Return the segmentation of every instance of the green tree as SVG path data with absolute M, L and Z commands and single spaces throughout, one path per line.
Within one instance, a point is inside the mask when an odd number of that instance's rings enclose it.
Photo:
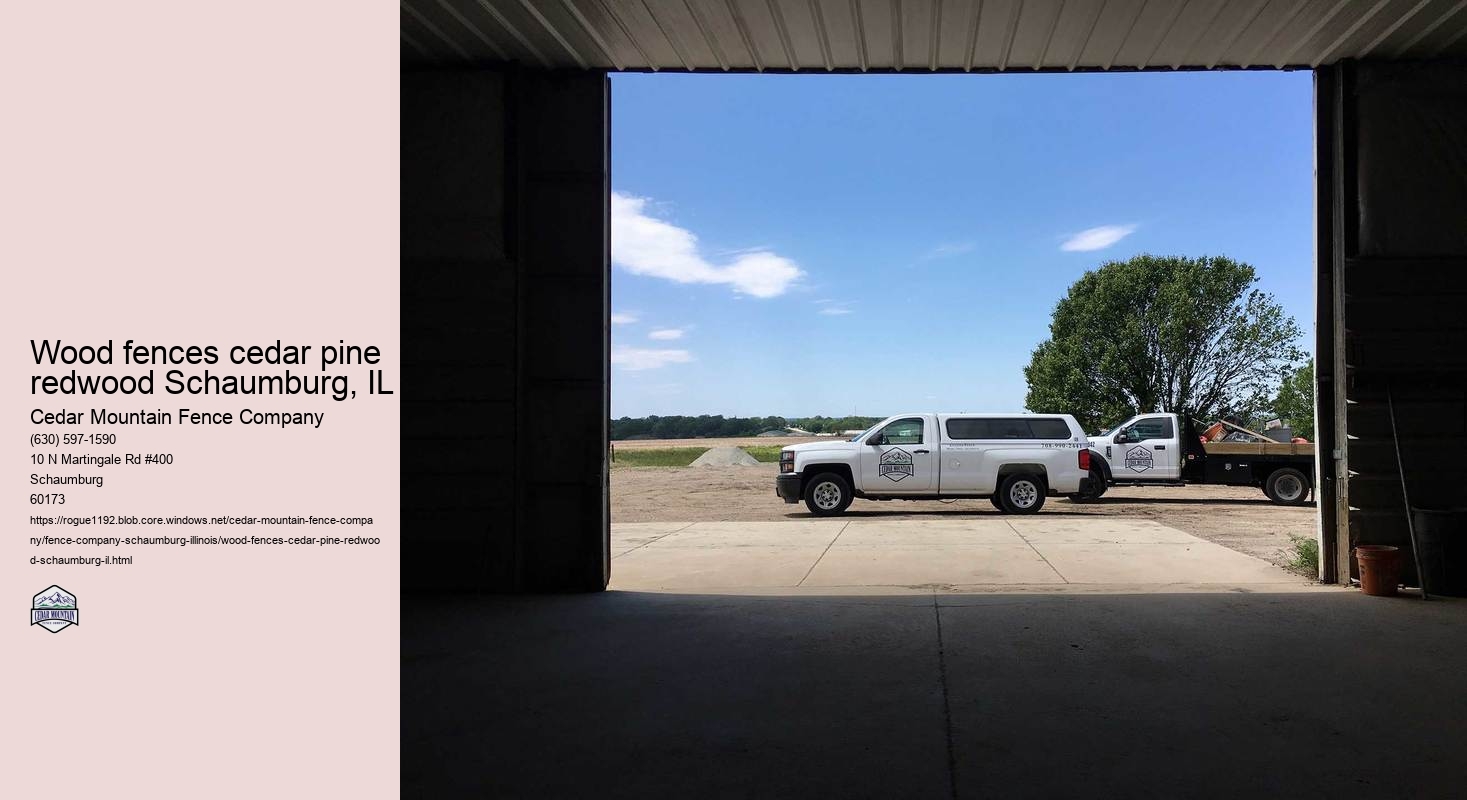
M 1088 431 L 1119 422 L 1133 413 L 1153 411 L 1184 411 L 1201 416 L 1246 413 L 1270 402 L 1283 368 L 1304 356 L 1297 346 L 1303 332 L 1270 295 L 1252 287 L 1257 281 L 1253 267 L 1224 257 L 1142 256 L 1107 263 L 1079 278 L 1054 308 L 1049 338 L 1037 346 L 1024 373 L 1028 384 L 1027 407 L 1037 413 L 1073 413 Z
M 1273 405 L 1274 413 L 1293 429 L 1293 434 L 1314 441 L 1315 384 L 1313 362 L 1286 371 Z

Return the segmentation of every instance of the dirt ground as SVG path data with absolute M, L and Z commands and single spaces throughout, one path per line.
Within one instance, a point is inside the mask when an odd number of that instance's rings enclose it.
M 1316 506 L 1288 507 L 1273 505 L 1259 489 L 1197 485 L 1182 487 L 1112 487 L 1099 503 L 1077 504 L 1062 498 L 1049 498 L 1040 515 L 1063 514 L 1117 515 L 1149 519 L 1284 567 L 1293 559 L 1291 537 L 1315 537 Z M 804 504 L 785 504 L 775 493 L 776 463 L 742 467 L 613 467 L 611 472 L 612 522 L 733 521 L 773 521 L 810 517 Z M 897 518 L 924 518 L 998 514 L 988 500 L 929 501 L 871 501 L 856 499 L 846 515 Z M 663 440 L 657 446 L 679 446 Z

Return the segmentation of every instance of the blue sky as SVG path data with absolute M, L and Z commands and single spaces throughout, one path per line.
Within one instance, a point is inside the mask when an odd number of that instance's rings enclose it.
M 1312 86 L 1309 72 L 1049 75 L 615 75 L 612 79 L 613 414 L 829 415 L 1021 410 L 1026 389 L 1022 372 L 1034 345 L 1046 338 L 1052 307 L 1076 278 L 1102 262 L 1141 253 L 1229 256 L 1254 265 L 1261 282 L 1308 331 L 1312 325 Z

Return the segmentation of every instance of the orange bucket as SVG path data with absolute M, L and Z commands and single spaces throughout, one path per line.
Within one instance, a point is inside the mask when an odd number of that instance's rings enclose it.
M 1361 545 L 1354 548 L 1354 552 L 1359 568 L 1361 588 L 1365 594 L 1373 596 L 1393 596 L 1397 595 L 1401 565 L 1399 548 L 1393 546 L 1371 545 Z

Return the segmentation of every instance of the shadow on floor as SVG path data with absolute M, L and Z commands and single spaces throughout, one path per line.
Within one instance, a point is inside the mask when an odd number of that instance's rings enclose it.
M 1467 602 L 1372 598 L 1342 590 L 1301 594 L 774 596 L 695 596 L 626 592 L 565 596 L 418 599 L 404 602 L 402 644 L 402 788 L 404 797 L 1234 797 L 1460 797 L 1467 789 L 1462 768 L 1467 730 Z

